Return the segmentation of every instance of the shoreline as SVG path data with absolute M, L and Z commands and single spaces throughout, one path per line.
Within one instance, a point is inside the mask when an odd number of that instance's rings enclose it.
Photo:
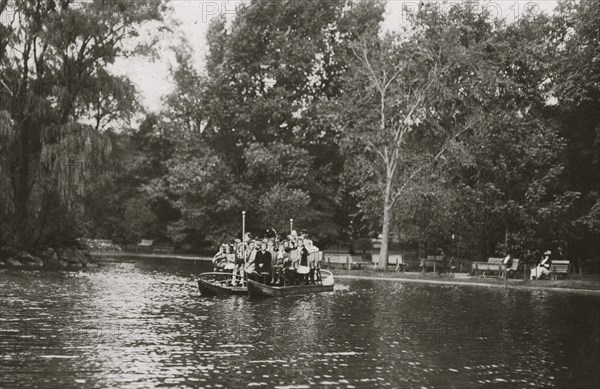
M 567 279 L 563 280 L 531 280 L 525 281 L 521 279 L 510 279 L 505 284 L 504 280 L 497 278 L 477 278 L 468 276 L 462 273 L 457 273 L 458 277 L 442 276 L 433 276 L 436 278 L 431 278 L 431 276 L 422 276 L 420 272 L 404 273 L 367 271 L 355 270 L 332 270 L 334 277 L 340 279 L 353 279 L 392 282 L 400 282 L 455 286 L 464 286 L 505 289 L 522 290 L 548 291 L 552 292 L 575 293 L 600 296 L 600 278 L 580 280 Z
M 211 262 L 212 258 L 196 254 L 180 254 L 158 253 L 134 253 L 128 252 L 106 253 L 90 251 L 90 255 L 100 261 L 111 262 L 111 259 L 115 261 L 122 260 L 127 260 L 127 258 L 136 259 L 134 258 L 151 259 L 173 259 L 191 261 L 196 261 Z

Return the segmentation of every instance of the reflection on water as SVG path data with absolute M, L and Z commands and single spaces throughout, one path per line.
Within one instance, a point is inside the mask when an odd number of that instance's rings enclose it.
M 251 299 L 247 297 L 203 298 L 198 294 L 194 276 L 201 268 L 179 263 L 167 265 L 151 261 L 110 265 L 94 272 L 72 273 L 0 272 L 0 383 L 2 387 L 199 387 L 224 388 L 248 386 L 292 388 L 329 387 L 496 387 L 599 386 L 600 342 L 599 297 L 591 296 L 401 283 L 341 280 L 332 293 L 273 299 Z

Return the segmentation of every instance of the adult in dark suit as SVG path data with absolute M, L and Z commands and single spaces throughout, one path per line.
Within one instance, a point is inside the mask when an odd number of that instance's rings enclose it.
M 256 254 L 255 262 L 256 264 L 256 270 L 259 274 L 262 273 L 268 273 L 266 282 L 270 282 L 271 268 L 271 264 L 272 256 L 268 249 L 268 245 L 265 241 L 261 245 L 261 249 Z

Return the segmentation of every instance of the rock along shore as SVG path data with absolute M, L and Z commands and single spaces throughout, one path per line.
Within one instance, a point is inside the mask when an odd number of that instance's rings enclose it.
M 67 270 L 75 270 L 97 266 L 92 260 L 91 255 L 85 250 L 70 247 L 57 249 L 49 248 L 43 250 L 43 251 L 32 253 L 28 251 L 8 252 L 2 252 L 0 256 L 0 268 L 42 270 L 40 269 Z

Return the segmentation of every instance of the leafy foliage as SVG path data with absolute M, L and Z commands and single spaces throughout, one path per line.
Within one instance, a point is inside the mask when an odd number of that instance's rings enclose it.
M 87 181 L 98 171 L 110 152 L 110 143 L 102 133 L 126 123 L 138 109 L 132 84 L 123 77 L 112 75 L 108 69 L 118 56 L 133 54 L 136 48 L 126 49 L 125 41 L 136 36 L 138 25 L 151 20 L 160 20 L 161 4 L 159 0 L 145 0 L 134 3 L 124 1 L 75 3 L 71 1 L 19 1 L 12 4 L 15 17 L 3 23 L 0 32 L 0 127 L 3 167 L 2 172 L 2 196 L 3 222 L 14 237 L 2 236 L 12 243 L 21 246 L 60 244 L 75 240 L 86 224 L 82 220 L 81 198 Z M 65 229 L 66 224 L 75 226 Z M 2 2 L 2 9 L 8 5 Z

